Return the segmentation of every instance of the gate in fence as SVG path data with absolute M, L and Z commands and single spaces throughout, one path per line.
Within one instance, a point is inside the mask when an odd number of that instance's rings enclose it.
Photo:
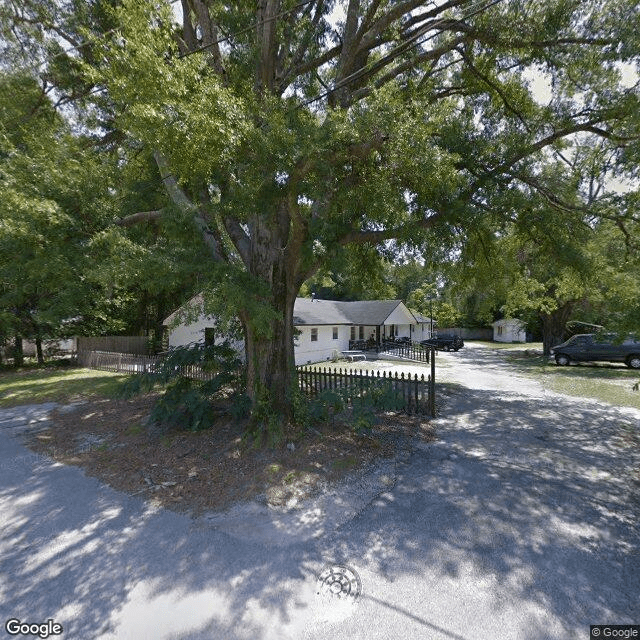
M 432 361 L 432 375 L 424 375 L 361 370 L 321 368 L 310 366 L 302 366 L 297 369 L 300 389 L 310 398 L 318 397 L 324 392 L 336 392 L 352 407 L 359 402 L 370 402 L 375 405 L 379 403 L 387 408 L 408 413 L 435 416 L 435 386 L 433 360 Z

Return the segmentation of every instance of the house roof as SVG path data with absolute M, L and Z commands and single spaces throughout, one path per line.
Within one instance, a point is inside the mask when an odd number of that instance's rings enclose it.
M 492 326 L 504 326 L 509 325 L 522 327 L 524 324 L 522 320 L 515 318 L 503 318 L 492 323 L 491 322 Z
M 382 325 L 385 321 L 399 305 L 403 305 L 402 300 L 344 301 L 334 301 L 317 299 L 297 298 L 294 309 L 294 325 L 334 325 L 338 324 L 361 325 Z
M 296 298 L 293 317 L 294 325 L 382 325 L 398 306 L 405 306 L 401 300 L 344 301 L 338 301 L 303 298 Z M 178 313 L 184 311 L 187 306 L 202 310 L 203 302 L 202 294 L 198 294 L 187 303 L 174 312 L 163 321 L 163 325 L 169 325 L 175 320 Z M 430 322 L 430 319 L 420 319 L 416 322 Z M 410 315 L 415 316 L 415 312 L 407 310 Z
M 336 301 L 301 298 L 296 298 L 294 309 L 293 319 L 294 325 L 321 325 L 354 324 L 345 312 L 343 307 L 344 303 Z
M 425 316 L 416 310 L 412 308 L 409 308 L 410 311 L 415 318 L 417 323 L 431 324 L 431 318 L 426 316 Z M 437 324 L 436 320 L 434 319 L 433 321 L 434 325 Z
M 163 320 L 163 325 L 171 325 L 174 321 L 179 313 L 184 313 L 187 308 L 190 307 L 200 311 L 202 314 L 204 300 L 202 293 L 199 293 L 194 296 L 187 302 L 177 309 L 171 314 Z

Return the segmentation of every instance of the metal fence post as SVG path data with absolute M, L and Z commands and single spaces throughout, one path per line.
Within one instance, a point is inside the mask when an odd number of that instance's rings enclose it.
M 436 417 L 435 392 L 435 348 L 432 348 L 430 356 L 431 364 L 431 373 L 429 383 L 429 396 L 430 412 L 432 417 Z

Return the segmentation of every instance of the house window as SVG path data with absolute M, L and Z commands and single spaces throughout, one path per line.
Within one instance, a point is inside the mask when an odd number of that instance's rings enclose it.
M 364 333 L 365 327 L 363 326 L 359 326 L 359 339 L 362 340 L 364 339 Z
M 208 327 L 204 329 L 204 338 L 205 346 L 209 347 L 215 345 L 215 332 L 214 328 Z
M 356 328 L 355 326 L 351 326 L 350 329 L 350 340 L 355 340 L 356 338 Z
M 497 335 L 502 335 L 503 331 L 503 327 L 502 326 L 498 326 L 497 329 Z
M 318 329 L 316 328 L 311 328 L 311 342 L 318 341 Z
M 332 330 L 332 334 L 333 340 L 337 340 L 338 338 L 338 327 L 333 327 Z

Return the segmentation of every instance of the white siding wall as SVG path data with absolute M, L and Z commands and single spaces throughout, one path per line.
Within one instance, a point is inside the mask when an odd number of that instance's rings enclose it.
M 384 323 L 384 335 L 388 337 L 391 335 L 391 325 L 395 325 L 395 337 L 405 337 L 409 338 L 412 337 L 410 327 L 415 321 L 414 317 L 404 304 L 399 304 L 387 318 Z
M 296 365 L 324 361 L 332 358 L 334 350 L 340 351 L 347 350 L 350 334 L 350 330 L 349 326 L 341 325 L 337 325 L 338 333 L 338 339 L 333 339 L 333 326 L 301 326 L 297 327 L 301 332 L 294 341 L 295 361 Z M 311 329 L 317 329 L 318 341 L 311 342 Z
M 409 323 L 415 322 L 413 316 L 403 304 L 399 304 L 394 310 L 387 318 L 385 321 L 385 325 L 389 325 L 393 324 L 400 325 L 405 325 L 408 327 Z
M 187 325 L 180 325 L 170 330 L 169 337 L 169 346 L 174 347 L 185 346 L 191 343 L 204 343 L 204 329 L 207 327 L 215 327 L 214 318 L 200 317 L 197 322 Z
M 201 316 L 197 322 L 187 325 L 180 325 L 169 332 L 169 348 L 186 346 L 192 343 L 196 343 L 203 344 L 205 339 L 205 328 L 215 328 L 215 322 L 213 318 Z M 230 344 L 238 353 L 244 361 L 244 341 L 231 340 Z M 225 335 L 215 333 L 215 344 L 221 344 L 225 339 Z
M 526 332 L 520 321 L 515 319 L 511 320 L 499 321 L 493 323 L 494 341 L 501 342 L 526 342 Z
M 414 326 L 412 336 L 412 341 L 417 342 L 427 339 L 431 337 L 431 327 L 430 323 L 419 323 Z

